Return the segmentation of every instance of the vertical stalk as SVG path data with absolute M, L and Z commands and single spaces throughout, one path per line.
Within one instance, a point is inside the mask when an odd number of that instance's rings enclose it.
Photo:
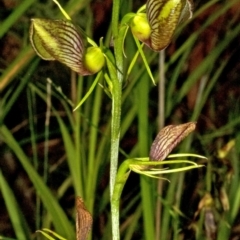
M 165 59 L 165 50 L 162 50 L 159 54 L 159 81 L 158 90 L 159 94 L 158 107 L 158 126 L 159 130 L 163 128 L 165 124 L 164 125 L 165 119 L 165 71 L 164 67 Z M 156 217 L 155 215 L 156 221 L 156 238 L 154 239 L 161 239 L 161 226 L 162 208 L 162 204 L 160 198 L 157 199 L 156 208 Z M 160 179 L 158 181 L 157 193 L 160 197 L 162 195 L 163 187 L 163 181 L 164 180 Z
M 121 105 L 122 90 L 123 74 L 123 59 L 121 46 L 121 37 L 119 37 L 119 28 L 118 30 L 119 20 L 118 22 L 119 16 L 120 0 L 113 0 L 112 19 L 112 29 L 114 41 L 114 46 L 115 62 L 116 66 L 113 66 L 111 62 L 107 61 L 111 79 L 112 81 L 112 110 L 111 133 L 111 148 L 110 153 L 111 151 L 110 162 L 110 199 L 111 203 L 112 225 L 112 239 L 116 240 L 120 239 L 119 228 L 119 209 L 115 208 L 112 200 L 114 187 L 116 178 L 118 163 L 119 144 L 120 134 Z
M 149 149 L 149 140 L 146 136 L 148 135 L 149 129 L 148 113 L 149 99 L 149 79 L 145 72 L 140 79 L 136 87 L 137 92 L 136 101 L 138 104 L 138 133 L 139 155 L 144 156 L 148 155 Z M 144 240 L 151 240 L 155 239 L 154 234 L 154 209 L 153 205 L 154 201 L 153 187 L 153 181 L 146 176 L 140 176 L 141 193 L 142 209 L 144 233 Z
M 121 107 L 121 102 L 123 74 L 122 75 L 123 64 L 122 51 L 119 39 L 118 21 L 120 0 L 113 1 L 112 24 L 112 29 L 114 41 L 114 48 L 115 60 L 116 66 L 113 66 L 109 60 L 108 63 L 108 67 L 110 74 L 112 82 L 112 107 L 111 138 L 111 153 L 110 174 L 110 197 L 112 198 L 116 175 L 117 170 L 118 160 L 120 129 Z

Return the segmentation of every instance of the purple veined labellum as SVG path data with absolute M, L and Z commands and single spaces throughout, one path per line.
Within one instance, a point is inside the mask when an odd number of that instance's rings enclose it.
M 177 144 L 190 134 L 195 128 L 196 126 L 196 122 L 188 122 L 188 123 L 177 125 L 169 125 L 163 128 L 158 134 L 151 146 L 150 153 L 149 155 L 150 161 L 160 161 L 165 159 Z
M 77 197 L 76 200 L 76 240 L 86 240 L 90 230 L 91 229 L 93 220 L 92 221 L 92 216 L 88 211 L 85 206 L 82 198 L 81 197 Z

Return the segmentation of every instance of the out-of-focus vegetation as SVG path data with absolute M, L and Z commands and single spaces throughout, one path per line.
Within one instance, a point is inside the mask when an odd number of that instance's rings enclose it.
M 205 155 L 209 160 L 196 160 L 207 167 L 183 173 L 165 175 L 170 181 L 160 181 L 131 174 L 123 191 L 120 208 L 121 239 L 235 239 L 239 236 L 240 176 L 240 46 L 240 5 L 238 0 L 218 1 L 196 1 L 193 18 L 180 26 L 168 48 L 159 54 L 145 47 L 143 49 L 154 77 L 158 84 L 154 87 L 140 56 L 129 75 L 125 72 L 122 93 L 121 137 L 119 159 L 120 163 L 128 157 L 146 157 L 149 153 L 150 146 L 160 127 L 169 124 L 178 124 L 190 121 L 197 121 L 197 130 L 177 148 L 174 152 L 190 152 Z M 72 72 L 60 63 L 44 61 L 36 56 L 29 42 L 30 18 L 37 17 L 52 19 L 63 18 L 55 3 L 49 0 L 40 1 L 34 0 L 1 0 L 0 5 L 0 198 L 0 236 L 21 240 L 44 238 L 36 230 L 46 228 L 52 229 L 67 239 L 75 239 L 75 196 L 82 196 L 87 208 L 93 215 L 93 226 L 90 239 L 111 239 L 111 224 L 109 194 L 110 136 L 111 118 L 111 100 L 103 89 L 105 83 L 103 79 L 80 108 L 74 112 L 72 110 L 88 91 L 95 76 L 82 77 Z M 76 24 L 83 28 L 98 44 L 100 37 L 104 37 L 104 44 L 111 48 L 111 24 L 112 4 L 111 0 L 101 1 L 91 1 L 71 0 L 66 3 L 59 1 Z M 128 69 L 137 48 L 130 32 L 128 32 L 124 46 L 124 71 Z M 120 8 L 120 20 L 127 12 L 135 12 L 145 1 L 122 1 Z

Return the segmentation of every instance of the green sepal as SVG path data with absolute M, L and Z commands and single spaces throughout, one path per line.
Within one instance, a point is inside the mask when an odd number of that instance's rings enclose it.
M 121 21 L 121 24 L 119 25 L 125 25 L 123 24 L 129 25 L 129 24 L 134 16 L 137 14 L 135 13 L 131 13 L 133 12 L 125 14 Z
M 129 75 L 132 68 L 134 64 L 137 59 L 138 54 L 139 52 L 142 58 L 147 71 L 154 85 L 156 85 L 155 81 L 150 68 L 148 64 L 148 62 L 146 58 L 142 49 L 143 45 L 144 44 L 140 45 L 139 40 L 138 42 L 135 36 L 133 36 L 138 49 L 138 51 L 135 55 L 128 69 L 127 74 L 128 75 Z

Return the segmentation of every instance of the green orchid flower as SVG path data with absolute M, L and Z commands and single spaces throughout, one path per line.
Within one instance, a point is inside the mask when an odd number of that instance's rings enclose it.
M 193 4 L 191 0 L 148 0 L 146 4 L 146 14 L 144 17 L 144 13 L 137 13 L 133 18 L 130 25 L 133 35 L 143 42 L 154 51 L 160 51 L 168 46 L 177 27 L 180 23 L 192 17 Z
M 100 47 L 94 46 L 85 49 L 82 38 L 83 38 L 81 34 L 75 26 L 70 21 L 66 20 L 33 19 L 32 18 L 30 29 L 30 41 L 35 51 L 42 59 L 51 61 L 56 60 L 66 65 L 74 71 L 82 75 L 91 75 L 101 70 L 101 69 L 105 63 L 105 57 Z

